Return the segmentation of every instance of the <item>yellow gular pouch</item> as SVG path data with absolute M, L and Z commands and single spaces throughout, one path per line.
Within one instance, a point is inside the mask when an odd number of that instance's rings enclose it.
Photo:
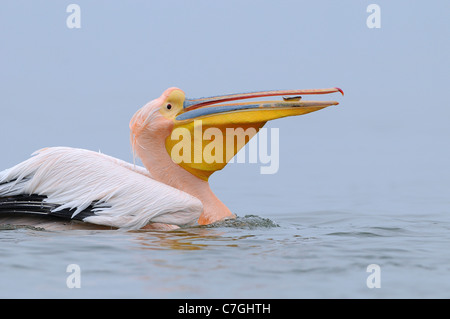
M 194 175 L 204 180 L 208 180 L 209 176 L 216 171 L 223 169 L 227 164 L 250 140 L 265 125 L 267 121 L 288 116 L 300 115 L 315 111 L 324 107 L 266 107 L 262 106 L 254 109 L 245 109 L 236 111 L 215 113 L 186 120 L 175 120 L 173 132 L 166 140 L 166 149 L 173 161 Z

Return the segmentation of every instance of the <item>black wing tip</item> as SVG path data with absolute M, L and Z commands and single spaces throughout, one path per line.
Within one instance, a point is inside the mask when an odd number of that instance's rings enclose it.
M 46 196 L 34 194 L 27 195 L 26 193 L 19 195 L 0 197 L 0 214 L 22 214 L 43 216 L 52 216 L 62 218 L 68 220 L 73 220 L 84 221 L 85 218 L 97 215 L 93 211 L 95 205 L 91 205 L 84 210 L 73 216 L 75 209 L 65 209 L 54 211 L 60 205 L 45 202 Z

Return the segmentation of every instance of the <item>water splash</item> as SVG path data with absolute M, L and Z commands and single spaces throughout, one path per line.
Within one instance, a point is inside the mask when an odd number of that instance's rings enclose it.
M 279 227 L 279 225 L 269 219 L 260 217 L 256 215 L 246 215 L 243 217 L 238 216 L 234 219 L 227 219 L 216 222 L 208 225 L 201 226 L 199 227 L 206 228 L 220 228 L 224 227 L 244 229 L 267 228 Z
M 0 231 L 5 230 L 12 230 L 25 229 L 37 231 L 45 231 L 45 229 L 40 227 L 36 227 L 27 225 L 22 225 L 4 224 L 0 224 Z

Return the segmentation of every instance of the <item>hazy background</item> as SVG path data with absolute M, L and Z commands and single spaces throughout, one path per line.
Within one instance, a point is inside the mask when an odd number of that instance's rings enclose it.
M 333 96 L 342 104 L 303 117 L 279 119 L 266 127 L 280 127 L 280 169 L 276 175 L 260 175 L 258 164 L 233 164 L 211 177 L 212 190 L 237 214 L 254 213 L 275 218 L 279 210 L 288 213 L 332 209 L 336 211 L 360 209 L 370 213 L 409 214 L 448 210 L 450 185 L 449 157 L 450 111 L 448 100 L 450 41 L 450 1 L 375 1 L 381 8 L 381 29 L 369 29 L 366 24 L 368 1 L 77 1 L 2 1 L 0 8 L 0 146 L 0 169 L 5 169 L 27 158 L 35 150 L 49 146 L 68 146 L 96 150 L 131 162 L 128 122 L 136 110 L 171 86 L 180 87 L 191 97 L 270 89 L 299 89 L 341 87 L 346 96 Z M 68 29 L 66 8 L 71 2 L 81 6 L 81 29 Z

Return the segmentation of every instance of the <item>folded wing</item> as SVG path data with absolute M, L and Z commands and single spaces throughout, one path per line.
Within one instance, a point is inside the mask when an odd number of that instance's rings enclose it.
M 48 215 L 83 221 L 89 223 L 126 229 L 139 229 L 150 223 L 161 223 L 181 226 L 195 224 L 203 209 L 201 202 L 196 198 L 184 192 L 154 180 L 145 168 L 130 164 L 106 155 L 86 150 L 62 147 L 42 149 L 29 159 L 7 170 L 0 172 L 0 213 Z

